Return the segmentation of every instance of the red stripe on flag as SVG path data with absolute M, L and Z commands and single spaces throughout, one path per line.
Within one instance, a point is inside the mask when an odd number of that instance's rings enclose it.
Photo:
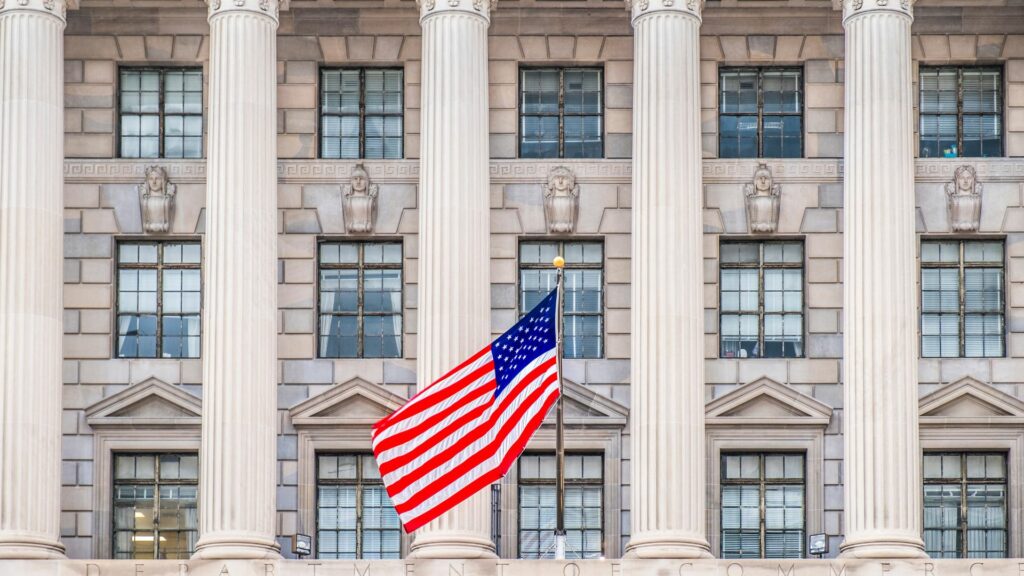
M 507 473 L 511 466 L 525 449 L 534 431 L 541 423 L 558 396 L 557 390 L 545 400 L 541 409 L 524 429 L 523 433 L 517 441 L 509 450 L 498 467 L 487 472 L 457 492 L 434 507 L 407 522 L 403 522 L 403 526 L 407 533 L 411 533 L 420 527 L 441 515 L 449 509 L 466 499 L 478 491 L 500 479 Z

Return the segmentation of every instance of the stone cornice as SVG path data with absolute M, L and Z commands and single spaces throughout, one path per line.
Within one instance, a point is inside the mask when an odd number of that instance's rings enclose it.
M 65 161 L 65 181 L 71 183 L 136 184 L 144 180 L 146 167 L 155 163 L 166 169 L 169 179 L 179 184 L 204 183 L 206 178 L 205 160 L 111 160 L 69 159 Z M 556 166 L 569 166 L 579 182 L 629 184 L 633 167 L 630 160 L 530 160 L 510 159 L 490 161 L 490 179 L 493 183 L 546 182 L 548 173 Z M 915 162 L 915 182 L 944 183 L 950 181 L 958 165 L 969 164 L 976 169 L 979 180 L 986 182 L 1018 182 L 1024 179 L 1024 162 L 1014 158 L 959 158 L 955 159 L 920 159 Z M 347 182 L 357 161 L 308 160 L 278 160 L 278 178 L 280 183 Z M 764 160 L 778 182 L 842 182 L 843 164 L 840 159 L 812 159 L 786 160 Z M 747 183 L 758 165 L 758 159 L 704 159 L 703 164 L 703 180 L 705 184 L 726 183 Z M 364 161 L 365 168 L 373 182 L 417 184 L 419 178 L 419 160 Z

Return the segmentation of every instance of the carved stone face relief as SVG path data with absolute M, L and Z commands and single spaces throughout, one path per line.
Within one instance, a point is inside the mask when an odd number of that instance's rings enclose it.
M 773 176 L 771 170 L 766 164 L 762 163 L 756 168 L 752 182 L 744 185 L 749 232 L 754 233 L 771 233 L 776 231 L 778 223 L 780 207 L 781 186 L 773 182 Z
M 976 171 L 972 165 L 962 165 L 955 170 L 953 180 L 945 185 L 947 198 L 947 204 L 950 227 L 953 232 L 978 231 L 980 224 L 980 218 L 982 206 L 982 195 L 983 185 L 977 181 Z
M 346 230 L 351 233 L 372 233 L 374 229 L 377 210 L 376 200 L 379 190 L 378 185 L 371 183 L 367 172 L 362 164 L 358 164 L 353 169 L 349 183 L 344 189 L 343 200 L 343 214 Z
M 176 185 L 169 182 L 166 171 L 162 166 L 152 165 L 146 168 L 145 180 L 139 187 L 144 228 L 145 232 L 152 233 L 165 233 L 169 231 L 173 217 L 174 203 L 176 192 Z
M 568 167 L 561 166 L 553 168 L 549 173 L 544 198 L 545 219 L 550 233 L 573 233 L 578 216 L 579 208 L 579 187 L 576 182 L 575 174 Z

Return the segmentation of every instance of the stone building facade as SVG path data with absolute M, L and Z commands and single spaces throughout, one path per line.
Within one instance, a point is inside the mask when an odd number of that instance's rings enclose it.
M 677 570 L 663 558 L 771 558 L 767 457 L 800 456 L 798 517 L 780 558 L 812 558 L 807 537 L 824 534 L 825 558 L 907 559 L 925 556 L 1011 558 L 1024 556 L 1024 11 L 1013 1 L 768 1 L 574 0 L 364 0 L 313 1 L 10 0 L 0 3 L 0 247 L 3 445 L 0 461 L 0 558 L 68 558 L 63 573 L 92 575 L 136 565 L 132 549 L 118 548 L 119 457 L 200 454 L 188 544 L 159 558 L 294 559 L 292 536 L 307 533 L 324 565 L 322 455 L 369 453 L 369 428 L 423 385 L 515 323 L 544 264 L 527 251 L 594 249 L 585 293 L 598 298 L 592 319 L 579 319 L 580 357 L 564 360 L 568 452 L 600 456 L 596 552 L 588 556 L 637 570 Z M 398 546 L 401 558 L 520 558 L 546 554 L 543 530 L 531 535 L 524 513 L 530 479 L 515 467 L 502 483 Z M 341 243 L 359 250 L 359 325 L 350 357 L 327 357 L 330 346 L 348 346 L 330 311 L 327 247 Z M 583 159 L 567 153 L 566 70 L 596 70 L 599 153 Z M 333 70 L 358 71 L 356 120 L 364 131 L 351 158 L 335 158 L 328 75 Z M 528 75 L 556 70 L 556 154 L 528 154 Z M 366 71 L 398 70 L 398 134 L 369 155 Z M 398 249 L 382 277 L 396 282 L 396 308 L 372 342 L 364 308 L 368 245 Z M 796 73 L 796 108 L 795 154 L 767 153 L 773 70 Z M 753 527 L 731 520 L 729 456 L 756 458 Z M 160 79 L 157 139 L 145 139 L 145 75 Z M 941 466 L 989 456 L 1002 472 L 946 475 Z M 732 117 L 753 123 L 754 154 L 731 149 Z M 527 449 L 532 456 L 552 453 L 555 434 L 549 421 Z M 148 297 L 158 300 L 159 332 L 137 325 Z M 993 513 L 966 495 L 994 478 Z M 271 560 L 280 574 L 303 573 L 309 563 Z M 171 125 L 173 98 L 186 98 L 178 114 L 200 128 Z M 178 574 L 178 563 L 149 562 L 146 573 Z M 44 563 L 28 561 L 4 573 L 43 574 Z M 995 93 L 977 87 L 974 70 L 994 74 Z M 783 268 L 794 273 L 795 285 L 768 286 Z M 167 78 L 184 69 L 197 75 L 176 89 Z M 986 570 L 1010 573 L 1018 564 L 989 559 Z M 766 252 L 786 245 L 798 253 L 773 262 Z M 737 576 L 731 563 L 689 564 Z M 926 478 L 946 481 L 939 496 L 925 494 Z M 160 276 L 159 289 L 138 283 L 146 269 Z M 404 564 L 381 561 L 372 570 L 398 573 Z M 755 83 L 732 94 L 733 73 Z M 160 251 L 152 265 L 137 251 L 141 245 Z M 739 565 L 775 574 L 776 562 Z M 560 194 L 571 208 L 551 208 L 546 199 Z M 766 327 L 788 315 L 796 329 Z M 953 82 L 952 90 L 934 88 L 933 75 Z M 495 574 L 493 561 L 471 569 Z

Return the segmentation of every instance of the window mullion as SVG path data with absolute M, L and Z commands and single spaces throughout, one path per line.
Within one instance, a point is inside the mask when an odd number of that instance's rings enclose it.
M 359 71 L 359 143 L 359 159 L 365 158 L 365 142 L 366 138 L 365 115 L 365 94 L 366 90 L 365 85 L 365 68 L 361 68 Z
M 759 68 L 756 75 L 757 89 L 757 124 L 757 140 L 758 156 L 759 158 L 763 157 L 763 118 L 763 76 L 764 70 Z
M 964 127 L 963 119 L 964 115 L 963 98 L 963 73 L 964 71 L 962 67 L 957 67 L 957 106 L 958 110 L 957 119 L 957 157 L 962 157 L 964 153 L 963 148 L 963 135 Z
M 960 241 L 958 246 L 959 250 L 958 277 L 959 316 L 958 320 L 959 334 L 959 354 L 961 358 L 966 356 L 966 306 L 965 267 L 964 263 L 965 261 L 964 242 Z
M 565 114 L 564 107 L 564 80 L 565 68 L 559 70 L 559 94 L 558 111 L 559 133 L 558 138 L 559 158 L 565 158 L 564 116 Z
M 160 460 L 158 454 L 154 454 L 154 497 L 153 522 L 154 528 L 153 532 L 154 550 L 154 559 L 159 559 L 160 515 Z
M 157 307 L 156 312 L 156 331 L 155 358 L 162 358 L 162 346 L 163 300 L 163 276 L 162 271 L 164 244 L 159 242 L 156 247 L 157 256 L 156 273 L 156 303 Z

